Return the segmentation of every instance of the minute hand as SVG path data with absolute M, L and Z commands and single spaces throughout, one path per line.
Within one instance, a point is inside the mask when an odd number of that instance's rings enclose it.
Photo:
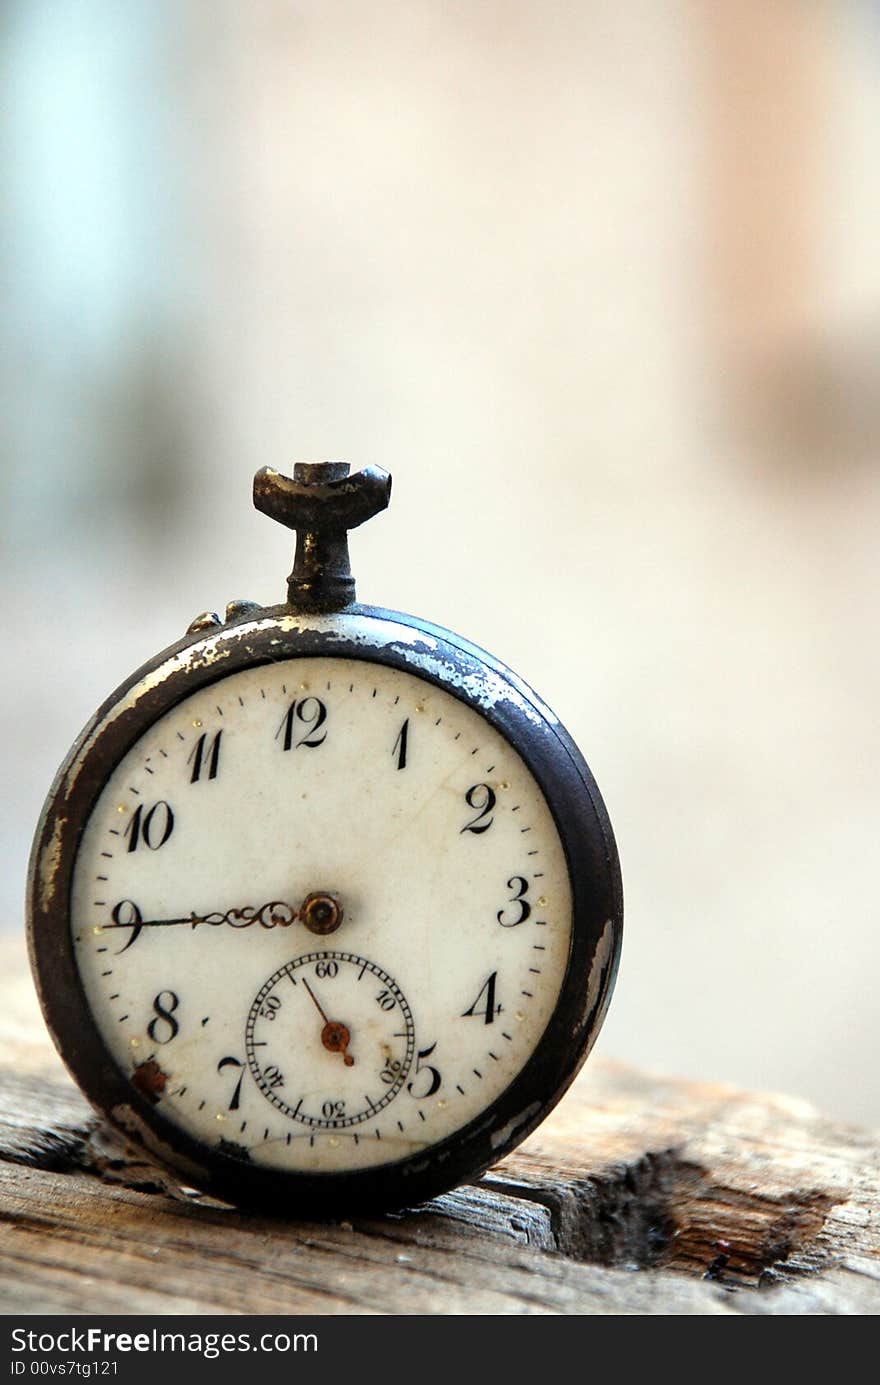
M 288 927 L 298 918 L 298 911 L 284 901 L 272 901 L 259 907 L 248 905 L 231 908 L 224 912 L 214 912 L 199 914 L 194 911 L 185 916 L 161 919 L 144 919 L 138 907 L 127 900 L 131 917 L 127 919 L 120 917 L 123 905 L 117 905 L 112 912 L 113 923 L 102 925 L 102 931 L 130 929 L 133 933 L 120 953 L 128 949 L 136 941 L 143 928 L 184 926 L 188 925 L 194 929 L 201 924 L 215 927 L 225 924 L 235 928 L 245 928 L 258 923 L 262 928 Z

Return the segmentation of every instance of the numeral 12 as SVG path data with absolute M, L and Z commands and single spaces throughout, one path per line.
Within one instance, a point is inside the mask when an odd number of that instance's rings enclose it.
M 327 708 L 321 700 L 312 696 L 291 702 L 276 733 L 276 739 L 283 735 L 282 748 L 285 751 L 302 747 L 307 748 L 315 748 L 321 745 L 326 738 L 326 730 L 319 732 L 327 717 Z

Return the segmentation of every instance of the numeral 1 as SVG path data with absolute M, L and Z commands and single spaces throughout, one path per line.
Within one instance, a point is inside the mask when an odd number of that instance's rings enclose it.
M 401 770 L 406 767 L 408 738 L 409 719 L 407 718 L 403 723 L 393 748 L 392 753 L 397 755 L 397 769 Z

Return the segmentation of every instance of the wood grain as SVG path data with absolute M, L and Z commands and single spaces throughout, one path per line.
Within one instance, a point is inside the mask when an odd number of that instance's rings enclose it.
M 519 1149 L 480 1181 L 405 1214 L 351 1223 L 311 1225 L 243 1213 L 184 1189 L 105 1128 L 70 1081 L 44 1033 L 19 943 L 0 946 L 0 1281 L 4 1313 L 732 1314 L 873 1313 L 880 1310 L 880 1137 L 827 1121 L 803 1101 L 644 1074 L 596 1057 L 548 1121 Z

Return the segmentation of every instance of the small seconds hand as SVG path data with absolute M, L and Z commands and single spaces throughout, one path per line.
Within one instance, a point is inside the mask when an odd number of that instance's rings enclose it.
M 311 999 L 325 1023 L 325 1024 L 331 1023 L 307 980 L 303 977 L 303 984 Z

